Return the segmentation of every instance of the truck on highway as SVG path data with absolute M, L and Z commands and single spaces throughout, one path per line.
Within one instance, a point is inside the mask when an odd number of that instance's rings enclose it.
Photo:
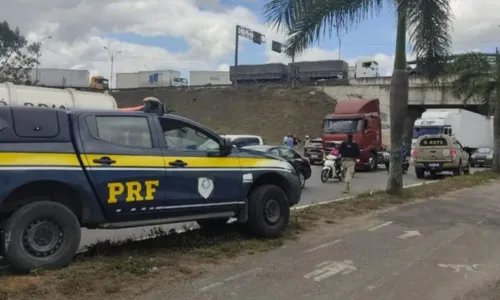
M 361 58 L 356 61 L 356 62 L 352 69 L 350 69 L 350 78 L 362 78 L 379 77 L 380 75 L 379 70 L 379 66 L 378 62 L 373 59 L 369 58 Z
M 115 110 L 76 110 L 68 111 L 59 109 L 9 106 L 0 108 L 0 180 L 2 184 L 0 191 L 0 254 L 17 270 L 25 272 L 35 269 L 54 269 L 68 265 L 79 248 L 82 228 L 95 229 L 115 229 L 195 221 L 202 227 L 215 228 L 225 225 L 230 218 L 235 218 L 256 236 L 271 238 L 280 236 L 287 228 L 290 217 L 290 208 L 299 202 L 301 195 L 299 178 L 294 168 L 284 159 L 263 153 L 234 147 L 231 142 L 198 123 L 179 116 L 157 113 L 131 112 Z
M 109 84 L 108 80 L 102 76 L 90 76 L 90 72 L 87 70 L 63 69 L 39 68 L 37 69 L 32 69 L 29 73 L 29 79 L 26 83 L 27 85 L 31 85 L 43 87 L 60 88 L 73 88 L 79 90 L 84 90 L 104 92 L 109 89 Z
M 230 79 L 230 73 L 227 71 L 191 71 L 189 80 L 190 86 L 206 86 L 227 85 L 231 85 L 232 83 Z
M 492 124 L 493 120 L 488 118 L 483 115 L 464 109 L 426 109 L 422 115 L 414 122 L 414 126 L 412 138 L 412 148 L 414 148 L 416 140 L 423 135 L 444 134 L 450 136 L 454 136 L 461 144 L 464 148 L 468 148 L 471 152 L 480 147 L 492 145 L 493 139 L 493 128 Z
M 168 87 L 179 87 L 188 86 L 188 82 L 187 79 L 181 77 L 180 71 L 172 70 L 159 70 L 155 71 L 144 71 L 138 72 L 138 88 Z M 122 87 L 117 86 L 117 90 Z
M 378 163 L 382 154 L 382 126 L 379 99 L 351 99 L 338 102 L 335 109 L 335 112 L 326 116 L 323 121 L 323 131 L 322 135 L 323 149 L 328 154 L 336 144 L 339 144 L 347 139 L 347 134 L 353 134 L 353 140 L 359 144 L 361 156 L 357 164 L 357 168 L 364 168 L 373 171 L 377 169 Z

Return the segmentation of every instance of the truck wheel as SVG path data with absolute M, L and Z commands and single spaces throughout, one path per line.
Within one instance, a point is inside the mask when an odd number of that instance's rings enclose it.
M 305 176 L 302 171 L 298 171 L 298 175 L 301 188 L 304 188 L 305 184 L 306 181 Z
M 376 154 L 374 153 L 372 153 L 369 158 L 368 163 L 368 170 L 371 171 L 376 171 L 378 168 L 378 163 L 377 158 L 378 158 Z
M 463 174 L 466 175 L 470 175 L 471 173 L 470 167 L 470 163 L 469 163 L 466 169 L 463 170 Z
M 219 218 L 215 219 L 206 219 L 198 220 L 196 221 L 201 228 L 212 229 L 218 229 L 222 228 L 226 226 L 228 221 L 229 221 L 229 218 Z
M 282 189 L 274 185 L 263 185 L 256 188 L 249 196 L 248 215 L 248 220 L 247 224 L 248 228 L 255 236 L 269 238 L 276 238 L 282 235 L 288 226 L 290 215 L 290 206 L 286 195 Z
M 461 176 L 463 174 L 462 167 L 462 163 L 460 160 L 459 163 L 458 167 L 453 170 L 453 175 L 456 176 Z
M 65 206 L 55 202 L 47 201 L 41 201 L 28 204 L 16 210 L 5 223 L 3 227 L 3 231 L 1 247 L 7 261 L 17 270 L 21 272 L 28 272 L 34 269 L 55 269 L 67 266 L 69 264 L 76 253 L 80 244 L 81 234 L 79 221 L 73 212 Z
M 421 168 L 415 168 L 416 177 L 419 179 L 423 179 L 425 176 L 425 170 Z

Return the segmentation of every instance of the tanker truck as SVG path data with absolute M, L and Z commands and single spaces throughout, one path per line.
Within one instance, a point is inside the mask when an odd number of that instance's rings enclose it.
M 104 110 L 109 109 L 114 110 L 118 109 L 117 103 L 111 95 L 91 92 L 80 91 L 73 89 L 64 89 L 17 85 L 9 82 L 5 83 L 0 83 L 0 106 L 30 106 L 45 107 L 61 109 L 95 109 Z
M 122 110 L 127 111 L 141 111 L 147 113 L 156 113 L 161 115 L 167 112 L 162 102 L 154 97 L 147 97 L 143 99 L 141 105 L 133 107 L 118 108 L 116 101 L 111 95 L 89 92 L 78 91 L 73 89 L 65 89 L 47 88 L 28 86 L 16 85 L 12 83 L 0 83 L 0 106 L 30 106 L 43 107 L 68 110 L 71 109 Z

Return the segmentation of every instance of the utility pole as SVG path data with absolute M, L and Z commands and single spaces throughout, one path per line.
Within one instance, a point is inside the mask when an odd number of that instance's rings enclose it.
M 234 74 L 235 82 L 234 80 L 235 87 L 238 87 L 238 82 L 237 71 L 238 61 L 239 43 L 239 35 L 240 25 L 236 25 L 235 38 L 235 48 L 234 67 Z
M 36 51 L 36 68 L 35 81 L 35 85 L 38 81 L 39 79 L 39 61 L 41 48 L 42 42 L 48 39 L 52 39 L 52 37 L 50 36 L 48 36 L 42 39 L 38 42 L 37 41 L 35 49 Z
M 119 51 L 117 51 L 115 52 L 111 51 L 108 47 L 103 47 L 108 53 L 108 54 L 110 58 L 110 83 L 109 87 L 112 88 L 113 78 L 113 74 L 114 60 L 117 55 L 123 52 Z

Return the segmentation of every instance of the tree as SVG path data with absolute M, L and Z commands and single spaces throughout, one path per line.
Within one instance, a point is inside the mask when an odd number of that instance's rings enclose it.
M 333 33 L 339 30 L 345 30 L 346 32 L 362 20 L 380 12 L 384 5 L 394 7 L 397 15 L 397 29 L 394 68 L 390 88 L 391 152 L 389 177 L 387 187 L 387 193 L 398 194 L 403 191 L 402 150 L 404 127 L 404 123 L 407 113 L 409 87 L 406 54 L 406 46 L 407 31 L 412 44 L 414 53 L 419 61 L 419 67 L 424 77 L 428 79 L 430 83 L 437 83 L 440 75 L 444 73 L 445 63 L 444 58 L 450 54 L 451 42 L 451 8 L 448 0 L 335 0 L 269 0 L 264 9 L 266 20 L 279 30 L 285 30 L 289 37 L 286 43 L 286 54 L 291 57 L 301 53 L 313 42 L 319 42 L 321 38 L 328 34 L 330 38 Z
M 36 54 L 39 49 L 39 44 L 29 44 L 25 38 L 20 32 L 18 28 L 11 29 L 8 23 L 5 21 L 0 23 L 0 82 L 9 81 L 16 83 L 22 83 L 29 79 L 28 75 L 32 68 L 37 63 Z
M 449 71 L 451 76 L 456 76 L 452 83 L 452 89 L 454 96 L 464 99 L 464 102 L 475 101 L 484 103 L 487 108 L 487 112 L 489 116 L 494 116 L 494 150 L 492 170 L 500 174 L 500 108 L 500 79 L 500 56 L 497 50 L 494 60 L 492 56 L 484 53 L 479 53 L 471 52 L 459 57 L 454 61 L 450 65 Z

